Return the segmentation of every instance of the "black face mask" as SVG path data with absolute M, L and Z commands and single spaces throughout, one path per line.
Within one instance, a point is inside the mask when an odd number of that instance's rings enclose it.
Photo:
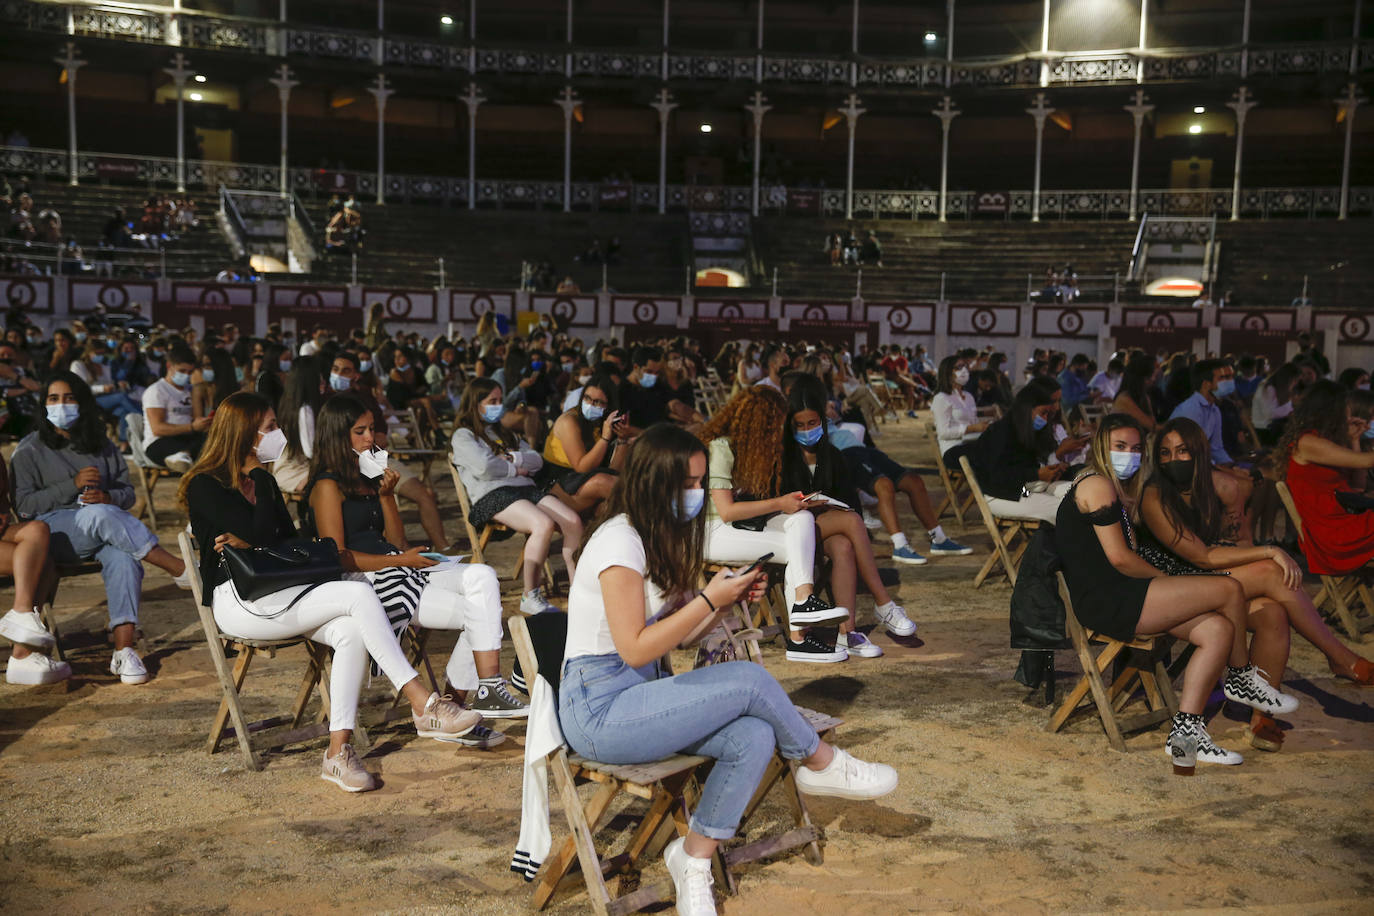
M 1192 484 L 1195 466 L 1195 462 L 1192 458 L 1185 460 L 1177 460 L 1167 463 L 1161 463 L 1159 467 L 1162 474 L 1179 489 L 1186 490 L 1190 488 Z

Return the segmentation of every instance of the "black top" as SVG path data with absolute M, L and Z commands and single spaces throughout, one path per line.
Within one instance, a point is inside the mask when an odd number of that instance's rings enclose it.
M 994 422 L 975 440 L 968 445 L 966 454 L 986 495 L 1009 500 L 1020 500 L 1024 484 L 1038 480 L 1040 462 L 1034 450 L 1022 444 L 1018 439 L 1009 416 Z
M 395 552 L 395 548 L 384 540 L 385 520 L 376 488 L 364 481 L 371 491 L 368 495 L 352 495 L 343 491 L 342 513 L 344 528 L 344 548 L 370 554 L 385 555 Z M 319 537 L 310 500 L 314 485 L 320 480 L 332 480 L 338 482 L 338 476 L 325 471 L 309 482 L 303 494 L 303 507 L 301 511 L 303 533 L 312 538 Z
M 675 399 L 688 407 L 695 409 L 695 387 L 692 381 L 684 376 L 680 385 L 675 388 L 669 384 L 665 375 L 657 381 L 653 391 L 659 395 L 660 399 L 665 406 Z
M 1132 527 L 1120 501 L 1090 513 L 1084 513 L 1076 506 L 1076 484 L 1062 500 L 1058 509 L 1054 535 L 1056 550 L 1061 558 L 1062 568 L 1073 602 L 1075 614 L 1084 626 L 1124 641 L 1134 638 L 1151 579 L 1128 576 L 1113 566 L 1107 557 L 1096 532 L 1096 527 L 1119 526 L 1127 543 L 1135 548 Z
M 783 492 L 799 491 L 806 493 L 818 490 L 827 496 L 845 503 L 856 512 L 861 510 L 859 496 L 840 451 L 828 440 L 817 444 L 814 475 L 806 466 L 800 448 L 785 448 L 781 488 Z
M 622 411 L 627 414 L 630 425 L 641 430 L 646 429 L 656 423 L 667 419 L 666 401 L 656 384 L 655 388 L 648 388 L 627 379 L 620 384 L 619 399 Z
M 265 468 L 255 468 L 248 477 L 255 485 L 256 503 L 250 503 L 240 490 L 227 487 L 208 474 L 196 474 L 187 484 L 187 500 L 192 531 L 200 550 L 200 569 L 203 586 L 202 603 L 211 607 L 214 589 L 228 578 L 214 545 L 215 540 L 221 533 L 231 533 L 254 547 L 273 546 L 298 535 L 276 481 Z

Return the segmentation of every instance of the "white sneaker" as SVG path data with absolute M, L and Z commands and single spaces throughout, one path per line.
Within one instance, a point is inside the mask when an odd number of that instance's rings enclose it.
M 55 639 L 44 626 L 41 619 L 36 611 L 20 612 L 11 608 L 0 620 L 0 635 L 12 642 L 39 649 L 51 649 L 55 644 Z
M 884 653 L 880 647 L 871 642 L 865 634 L 856 630 L 846 634 L 841 638 L 847 640 L 846 646 L 848 654 L 868 658 L 881 657 Z
M 168 456 L 163 463 L 167 469 L 178 473 L 185 473 L 190 470 L 194 463 L 194 460 L 188 452 L 182 451 Z
M 11 656 L 7 664 L 6 679 L 8 683 L 20 685 L 40 685 L 60 682 L 69 678 L 72 672 L 68 663 L 55 660 L 46 655 L 34 652 L 21 659 Z
M 173 583 L 181 589 L 188 590 L 191 588 L 191 572 L 189 563 L 182 575 L 173 577 Z
M 876 530 L 882 528 L 883 524 L 881 520 L 875 517 L 865 509 L 862 513 L 863 521 L 866 528 L 870 530 Z
M 544 589 L 540 587 L 522 596 L 520 604 L 520 612 L 528 616 L 552 612 L 561 612 L 559 608 L 549 602 L 545 596 Z
M 890 634 L 900 637 L 908 637 L 914 635 L 917 630 L 917 624 L 906 615 L 905 610 L 894 602 L 887 606 L 876 606 L 874 612 L 876 617 L 884 626 Z
M 898 774 L 891 766 L 859 760 L 840 748 L 833 748 L 834 755 L 829 765 L 819 771 L 798 765 L 796 772 L 796 781 L 800 791 L 807 794 L 857 799 L 871 799 L 880 797 L 894 791 L 898 783 Z
M 1265 680 L 1267 673 L 1250 664 L 1240 669 L 1228 668 L 1224 684 L 1224 696 L 1229 700 L 1247 705 L 1267 715 L 1271 716 L 1290 713 L 1300 706 L 1297 698 L 1279 691 Z
M 123 684 L 142 684 L 149 680 L 148 672 L 138 653 L 130 647 L 114 651 L 110 667 L 111 673 L 119 676 Z
M 675 885 L 676 897 L 676 910 L 679 916 L 714 916 L 717 912 L 712 888 L 713 878 L 710 858 L 702 859 L 688 855 L 684 850 L 685 838 L 676 838 L 664 850 L 664 860 Z

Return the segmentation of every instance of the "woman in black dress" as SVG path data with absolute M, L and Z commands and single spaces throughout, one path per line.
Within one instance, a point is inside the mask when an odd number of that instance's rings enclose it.
M 1234 765 L 1242 762 L 1241 755 L 1219 748 L 1212 741 L 1201 715 L 1224 665 L 1226 698 L 1257 707 L 1261 702 L 1280 703 L 1280 696 L 1249 663 L 1245 638 L 1249 607 L 1240 584 L 1227 577 L 1166 576 L 1135 552 L 1136 537 L 1130 517 L 1137 511 L 1141 477 L 1139 471 L 1144 439 L 1140 425 L 1128 415 L 1112 414 L 1101 422 L 1093 440 L 1087 467 L 1059 506 L 1055 538 L 1077 617 L 1087 627 L 1120 640 L 1166 632 L 1197 647 L 1186 667 L 1179 705 L 1166 746 L 1179 773 L 1190 773 L 1196 761 Z

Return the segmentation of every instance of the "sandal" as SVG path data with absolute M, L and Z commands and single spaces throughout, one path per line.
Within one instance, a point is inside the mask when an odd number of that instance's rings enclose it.
M 1353 674 L 1339 671 L 1333 671 L 1333 675 L 1337 678 L 1350 681 L 1359 686 L 1374 686 L 1374 663 L 1364 658 L 1359 658 L 1353 667 Z
M 1257 722 L 1253 722 L 1247 726 L 1243 733 L 1245 737 L 1253 747 L 1263 751 L 1276 752 L 1281 750 L 1285 735 L 1275 720 L 1267 716 L 1260 716 Z

